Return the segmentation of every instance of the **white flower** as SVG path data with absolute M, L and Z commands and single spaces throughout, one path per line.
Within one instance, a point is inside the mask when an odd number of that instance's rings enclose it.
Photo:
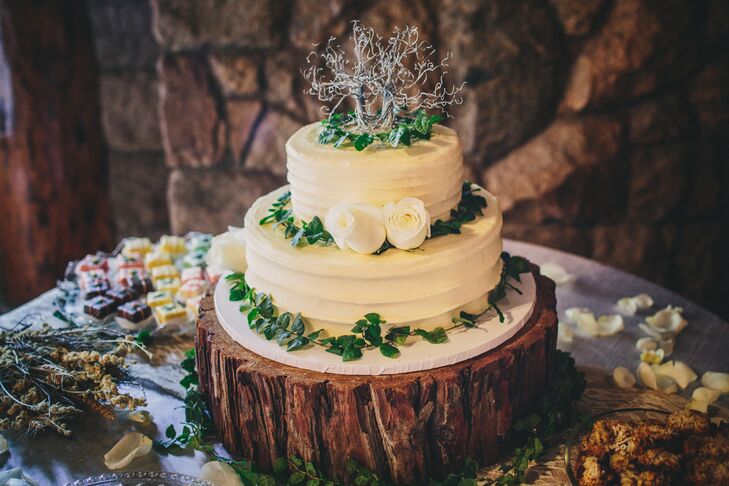
M 237 272 L 245 272 L 247 267 L 245 251 L 246 247 L 244 228 L 229 227 L 227 232 L 218 235 L 213 238 L 211 242 L 211 246 L 206 256 L 206 264 L 215 271 L 229 270 Z
M 562 266 L 554 262 L 546 262 L 540 265 L 540 271 L 542 275 L 547 277 L 554 281 L 557 286 L 569 283 L 575 280 L 575 276 L 571 274 Z
M 665 352 L 661 349 L 655 350 L 646 350 L 641 353 L 640 358 L 641 362 L 643 362 L 652 365 L 656 364 L 660 364 L 663 360 L 665 356 Z
M 665 376 L 672 379 L 681 389 L 685 389 L 687 386 L 698 378 L 694 371 L 687 365 L 683 362 L 679 361 L 669 361 L 662 364 L 652 366 L 657 376 Z
M 239 476 L 231 466 L 225 463 L 217 461 L 212 461 L 203 465 L 200 470 L 199 479 L 208 481 L 217 486 L 244 486 Z
M 644 362 L 641 362 L 636 371 L 636 374 L 641 384 L 646 387 L 655 390 L 660 391 L 666 394 L 675 394 L 677 391 L 677 386 L 674 380 L 668 376 L 657 374 L 655 368 Z
M 127 434 L 114 445 L 104 456 L 104 462 L 108 469 L 119 469 L 124 467 L 131 463 L 133 459 L 143 456 L 150 452 L 152 445 L 152 440 L 148 437 L 138 432 L 132 432 Z
M 628 315 L 634 315 L 637 310 L 644 310 L 650 308 L 653 304 L 652 298 L 648 294 L 642 293 L 633 297 L 625 297 L 618 300 L 617 305 L 621 313 Z
M 343 250 L 350 249 L 358 253 L 367 254 L 373 253 L 381 247 L 386 238 L 386 231 L 381 210 L 371 205 L 362 203 L 343 203 L 329 209 L 324 221 L 326 229 L 333 237 L 338 247 Z
M 414 198 L 404 198 L 396 203 L 389 203 L 383 208 L 387 238 L 390 243 L 398 249 L 407 250 L 415 248 L 421 245 L 426 238 L 430 236 L 430 216 L 423 203 L 420 199 Z

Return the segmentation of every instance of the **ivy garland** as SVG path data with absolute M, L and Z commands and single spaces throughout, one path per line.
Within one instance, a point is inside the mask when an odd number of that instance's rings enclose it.
M 281 226 L 284 230 L 284 236 L 291 239 L 291 245 L 296 247 L 305 244 L 313 245 L 319 243 L 323 245 L 329 245 L 335 243 L 332 235 L 326 231 L 321 220 L 318 216 L 314 216 L 311 222 L 301 221 L 301 226 L 296 225 L 292 209 L 290 207 L 291 193 L 287 190 L 273 203 L 266 216 L 259 221 L 260 225 L 274 223 L 274 229 Z M 485 198 L 475 193 L 471 182 L 465 181 L 461 189 L 461 199 L 456 207 L 452 209 L 448 220 L 444 221 L 439 219 L 431 224 L 431 238 L 451 234 L 460 234 L 463 225 L 474 220 L 483 213 L 483 209 L 487 207 L 487 202 Z M 386 240 L 383 244 L 374 254 L 379 255 L 394 247 Z
M 155 448 L 161 452 L 173 452 L 180 449 L 193 449 L 201 451 L 213 459 L 229 464 L 239 476 L 245 486 L 309 485 L 314 486 L 387 486 L 387 482 L 382 480 L 372 471 L 362 466 L 351 457 L 346 464 L 348 479 L 342 482 L 327 478 L 314 464 L 294 455 L 278 458 L 271 473 L 261 472 L 252 462 L 244 460 L 233 460 L 216 454 L 213 444 L 215 429 L 205 398 L 198 389 L 199 378 L 195 368 L 195 353 L 191 348 L 180 365 L 187 372 L 180 383 L 186 391 L 184 402 L 185 420 L 178 431 L 174 425 L 169 425 L 166 430 L 167 441 L 155 441 Z M 512 457 L 503 464 L 499 476 L 482 484 L 501 486 L 510 486 L 525 483 L 527 469 L 544 453 L 544 443 L 546 439 L 562 431 L 582 418 L 576 404 L 586 387 L 585 375 L 576 369 L 575 361 L 568 353 L 557 350 L 554 357 L 552 377 L 537 407 L 528 415 L 516 421 L 512 427 L 514 443 L 522 445 L 515 448 Z M 441 481 L 429 481 L 429 486 L 476 486 L 480 465 L 472 459 L 466 459 L 462 471 L 450 474 Z
M 479 318 L 492 310 L 498 315 L 500 322 L 504 322 L 504 315 L 497 303 L 506 296 L 507 287 L 521 293 L 510 281 L 521 282 L 520 275 L 529 272 L 529 261 L 522 257 L 512 256 L 505 252 L 500 255 L 503 263 L 499 284 L 489 293 L 489 307 L 480 314 L 470 314 L 462 311 L 459 316 L 452 319 L 452 325 L 446 328 L 438 327 L 430 331 L 409 326 L 398 326 L 382 330 L 385 322 L 378 313 L 369 313 L 355 323 L 351 333 L 335 337 L 320 337 L 322 329 L 307 333 L 305 320 L 300 313 L 294 315 L 288 312 L 278 313 L 270 296 L 262 292 L 258 292 L 247 284 L 243 273 L 233 273 L 224 278 L 232 284 L 229 293 L 230 301 L 241 302 L 240 310 L 247 313 L 247 320 L 250 328 L 270 341 L 274 340 L 288 351 L 294 351 L 310 345 L 321 346 L 328 352 L 341 356 L 344 362 L 360 359 L 364 350 L 378 349 L 383 356 L 394 358 L 400 354 L 398 346 L 405 344 L 410 337 L 419 337 L 430 343 L 437 344 L 447 342 L 447 332 L 463 327 L 475 327 Z
M 401 145 L 409 146 L 417 140 L 429 140 L 434 125 L 444 118 L 440 115 L 429 115 L 423 110 L 417 110 L 413 116 L 396 116 L 393 126 L 389 131 L 374 134 L 364 133 L 358 133 L 348 128 L 355 125 L 355 116 L 352 111 L 346 114 L 336 113 L 321 122 L 323 128 L 318 137 L 319 144 L 333 144 L 334 149 L 346 146 L 353 146 L 357 151 L 361 151 L 375 142 L 394 147 Z

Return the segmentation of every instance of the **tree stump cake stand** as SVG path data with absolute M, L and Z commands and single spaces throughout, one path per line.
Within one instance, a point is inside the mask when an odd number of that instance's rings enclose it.
M 218 324 L 211 291 L 202 301 L 196 332 L 197 363 L 201 391 L 206 394 L 220 439 L 231 453 L 253 461 L 261 470 L 271 470 L 276 459 L 294 454 L 317 465 L 327 475 L 346 479 L 345 464 L 349 458 L 374 471 L 382 478 L 397 483 L 418 484 L 460 469 L 468 457 L 486 463 L 495 461 L 507 446 L 508 433 L 514 420 L 525 414 L 539 398 L 548 380 L 556 347 L 558 324 L 554 283 L 539 274 L 538 267 L 532 266 L 537 287 L 535 307 L 531 318 L 515 336 L 502 346 L 474 358 L 448 366 L 424 371 L 392 375 L 366 376 L 328 374 L 291 367 L 264 358 L 235 343 Z

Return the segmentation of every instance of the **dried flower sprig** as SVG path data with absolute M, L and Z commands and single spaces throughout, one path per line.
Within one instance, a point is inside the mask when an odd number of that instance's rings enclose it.
M 119 386 L 128 380 L 126 355 L 137 350 L 150 355 L 133 337 L 98 326 L 72 326 L 54 329 L 46 323 L 36 328 L 27 323 L 18 323 L 14 328 L 0 330 L 0 430 L 13 429 L 31 434 L 48 429 L 70 436 L 69 420 L 85 411 L 95 412 L 110 420 L 114 420 L 114 409 L 133 409 L 146 404 L 146 400 L 120 391 Z
M 333 106 L 324 106 L 323 111 L 332 116 L 348 98 L 353 101 L 354 111 L 350 126 L 344 127 L 345 132 L 371 135 L 391 130 L 397 121 L 406 118 L 414 118 L 419 111 L 440 110 L 447 116 L 446 108 L 453 104 L 462 104 L 462 99 L 458 95 L 463 86 L 448 86 L 445 81 L 450 53 L 438 62 L 435 58 L 437 52 L 430 44 L 420 39 L 417 27 L 396 28 L 390 37 L 386 39 L 354 20 L 352 30 L 352 38 L 354 59 L 350 59 L 335 37 L 331 37 L 320 53 L 313 52 L 306 58 L 310 66 L 301 73 L 311 86 L 306 92 Z M 438 76 L 432 91 L 425 88 L 433 76 Z

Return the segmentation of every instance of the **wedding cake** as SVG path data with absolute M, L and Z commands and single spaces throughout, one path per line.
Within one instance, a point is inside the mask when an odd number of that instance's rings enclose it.
M 332 39 L 304 72 L 312 94 L 334 105 L 323 122 L 302 126 L 286 143 L 287 185 L 257 199 L 247 211 L 243 226 L 214 237 L 207 263 L 224 275 L 202 303 L 195 341 L 201 390 L 208 394 L 215 424 L 226 447 L 265 468 L 272 468 L 278 456 L 299 455 L 337 477 L 348 476 L 350 458 L 396 483 L 418 482 L 456 470 L 468 457 L 487 462 L 497 456 L 512 421 L 528 410 L 546 384 L 556 341 L 556 316 L 553 286 L 525 260 L 502 251 L 502 216 L 496 197 L 464 179 L 464 165 L 458 134 L 441 123 L 443 116 L 427 112 L 460 103 L 459 87 L 446 88 L 443 75 L 433 76 L 447 64 L 432 61 L 433 50 L 418 39 L 416 28 L 397 29 L 388 41 L 354 22 L 352 56 Z M 337 109 L 350 100 L 352 111 Z

